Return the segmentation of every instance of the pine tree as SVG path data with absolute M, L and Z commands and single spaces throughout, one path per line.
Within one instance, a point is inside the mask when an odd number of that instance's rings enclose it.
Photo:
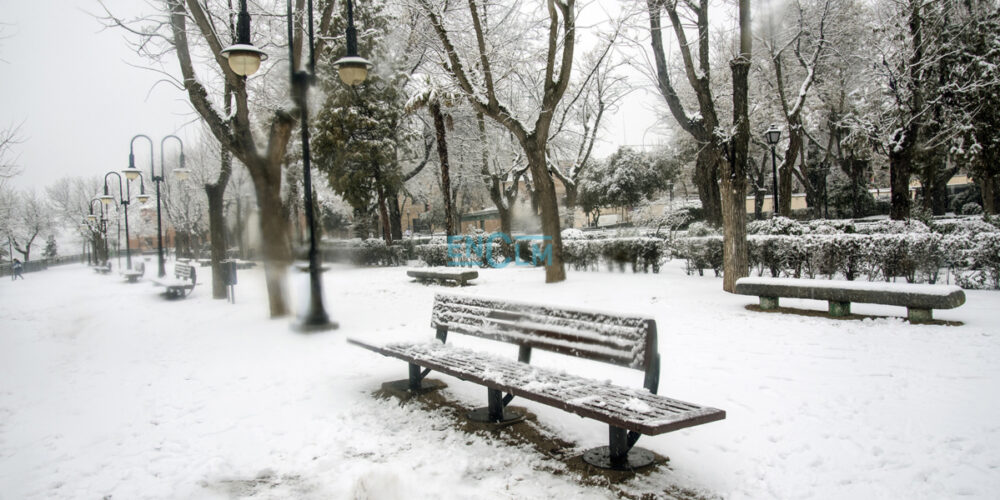
M 47 259 L 51 259 L 57 257 L 57 244 L 54 235 L 49 235 L 46 241 L 45 247 L 43 251 L 43 257 Z

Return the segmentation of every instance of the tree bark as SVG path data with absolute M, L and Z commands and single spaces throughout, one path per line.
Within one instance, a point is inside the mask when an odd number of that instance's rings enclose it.
M 891 197 L 890 218 L 894 220 L 907 220 L 910 215 L 910 198 L 909 187 L 911 172 L 912 153 L 909 139 L 889 152 L 890 173 L 890 193 Z
M 546 263 L 546 283 L 560 282 L 566 279 L 565 268 L 563 262 L 558 203 L 554 185 L 548 172 L 544 150 L 536 147 L 528 151 L 529 168 L 535 181 L 534 185 L 541 211 L 542 232 L 544 236 L 550 238 L 547 242 L 551 257 Z
M 736 132 L 732 139 L 731 153 L 728 162 L 723 162 L 719 167 L 721 174 L 721 194 L 724 242 L 723 253 L 723 289 L 728 292 L 734 292 L 736 280 L 748 276 L 749 272 L 746 230 L 746 190 L 747 166 L 749 159 L 748 76 L 751 63 L 751 33 L 749 0 L 740 0 L 739 5 L 740 35 L 740 55 L 730 63 L 733 85 L 733 116 Z
M 456 234 L 456 224 L 451 195 L 452 191 L 451 188 L 445 120 L 438 101 L 432 100 L 428 105 L 434 122 L 441 175 L 441 189 L 444 202 L 446 235 L 450 237 Z
M 995 194 L 995 181 L 993 176 L 986 175 L 981 179 L 980 184 L 981 196 L 985 214 L 996 215 Z
M 713 225 L 718 226 L 722 224 L 722 218 L 721 197 L 719 183 L 719 158 L 723 156 L 722 150 L 711 141 L 701 147 L 696 157 L 696 164 L 692 179 L 697 189 L 699 198 L 701 202 L 704 216 L 707 222 Z
M 230 150 L 247 168 L 253 181 L 260 213 L 260 227 L 263 244 L 262 248 L 271 317 L 277 317 L 289 314 L 284 291 L 284 279 L 291 257 L 287 220 L 280 216 L 283 212 L 280 196 L 281 182 L 281 167 L 295 121 L 291 114 L 282 110 L 276 111 L 271 121 L 266 146 L 262 153 L 255 142 L 245 79 L 232 72 L 225 57 L 220 53 L 225 44 L 219 39 L 210 14 L 205 11 L 204 4 L 196 0 L 169 0 L 170 20 L 174 46 L 189 100 L 223 148 Z M 214 106 L 206 89 L 196 76 L 188 42 L 187 21 L 190 17 L 195 22 L 213 57 L 215 63 L 233 92 L 235 113 L 221 115 Z

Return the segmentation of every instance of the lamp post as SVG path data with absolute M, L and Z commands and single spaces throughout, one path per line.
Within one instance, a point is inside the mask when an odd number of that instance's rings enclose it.
M 103 234 L 104 246 L 104 263 L 106 263 L 109 256 L 107 236 L 107 220 L 105 216 L 104 203 L 99 203 L 100 211 L 100 219 L 94 214 L 93 207 L 94 202 L 100 202 L 100 198 L 93 198 L 89 205 L 89 212 L 86 218 L 89 227 L 91 227 L 92 232 L 96 232 L 99 234 Z M 98 260 L 95 255 L 95 264 L 100 264 Z M 94 252 L 98 250 L 95 245 Z
M 109 193 L 108 182 L 108 176 L 114 175 L 118 178 L 119 184 L 119 205 L 124 207 L 125 230 L 126 244 L 126 261 L 128 269 L 132 269 L 131 261 L 128 216 L 128 206 L 131 200 L 130 189 L 130 181 L 142 175 L 132 167 L 124 171 L 125 177 L 124 183 L 120 173 L 116 171 L 111 171 L 106 173 L 104 181 L 104 194 L 99 197 L 103 205 L 108 206 L 115 200 Z M 149 199 L 145 195 L 143 185 L 142 192 L 142 198 Z
M 310 297 L 308 309 L 295 326 L 299 331 L 317 331 L 337 328 L 339 324 L 330 320 L 323 304 L 320 268 L 316 240 L 316 226 L 314 214 L 311 180 L 311 164 L 309 140 L 307 95 L 309 86 L 315 79 L 314 31 L 313 22 L 313 0 L 307 0 L 308 38 L 309 56 L 307 70 L 297 70 L 291 62 L 295 60 L 293 44 L 293 13 L 291 0 L 287 0 L 286 7 L 291 87 L 292 97 L 300 112 L 300 124 L 303 160 L 303 176 L 305 213 L 309 234 L 309 247 L 308 251 L 310 284 Z M 258 69 L 264 54 L 250 43 L 250 17 L 247 11 L 246 0 L 241 0 L 237 31 L 237 43 L 221 51 L 229 60 L 230 68 L 239 76 L 250 76 Z M 333 63 L 342 82 L 350 86 L 358 85 L 366 79 L 371 63 L 357 54 L 356 32 L 353 21 L 353 8 L 351 0 L 347 0 L 347 54 Z
M 776 158 L 775 147 L 780 139 L 781 131 L 777 126 L 772 124 L 769 129 L 765 132 L 765 138 L 771 150 L 772 162 L 772 175 L 773 197 L 773 216 L 778 216 L 778 190 L 776 172 Z
M 157 203 L 157 236 L 158 258 L 158 277 L 165 277 L 165 266 L 163 249 L 160 183 L 165 180 L 165 172 L 164 149 L 165 141 L 169 138 L 173 138 L 179 143 L 181 150 L 178 168 L 173 169 L 179 181 L 186 179 L 189 172 L 184 166 L 183 141 L 175 135 L 169 135 L 161 139 L 161 169 L 159 177 L 155 173 L 153 146 L 153 140 L 143 134 L 137 134 L 130 140 L 129 167 L 124 171 L 136 173 L 130 179 L 137 177 L 140 170 L 135 166 L 134 149 L 134 143 L 136 139 L 143 138 L 149 143 L 150 157 L 150 176 L 155 185 L 155 191 Z M 143 184 L 141 197 L 145 196 Z M 145 201 L 140 198 L 140 203 Z

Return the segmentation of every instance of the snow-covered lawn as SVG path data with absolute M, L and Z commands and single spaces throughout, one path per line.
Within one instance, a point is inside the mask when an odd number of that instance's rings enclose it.
M 747 311 L 757 298 L 722 293 L 720 279 L 685 276 L 680 262 L 672 262 L 659 274 L 572 272 L 565 283 L 544 286 L 540 269 L 481 270 L 477 284 L 460 292 L 652 315 L 657 319 L 663 366 L 660 394 L 727 410 L 727 420 L 640 440 L 639 445 L 671 458 L 669 466 L 617 486 L 583 486 L 574 474 L 531 448 L 456 429 L 442 410 L 423 410 L 370 396 L 381 382 L 406 376 L 406 364 L 345 344 L 346 336 L 430 338 L 429 318 L 434 292 L 456 290 L 410 282 L 402 268 L 356 269 L 335 266 L 325 277 L 326 304 L 342 329 L 308 336 L 291 332 L 288 319 L 268 320 L 262 271 L 240 271 L 236 305 L 210 298 L 210 287 L 201 284 L 185 301 L 164 301 L 149 283 L 125 284 L 117 275 L 101 276 L 80 265 L 57 267 L 16 282 L 0 281 L 0 499 L 51 498 L 484 498 L 603 498 L 686 489 L 729 498 L 998 498 L 1000 481 L 1000 292 L 966 291 L 968 302 L 957 310 L 935 311 L 935 319 L 965 322 L 963 326 L 912 325 L 899 318 L 852 321 Z M 585 448 L 606 444 L 606 426 L 530 402 L 515 402 L 529 407 L 553 434 Z M 560 366 L 639 387 L 642 374 L 610 367 L 570 363 Z M 484 388 L 444 377 L 449 397 L 475 407 L 485 403 Z M 855 303 L 855 314 L 905 316 L 905 309 Z M 824 309 L 826 302 L 782 300 L 782 306 Z M 291 288 L 300 290 L 306 279 L 296 274 Z M 533 363 L 553 363 L 559 359 L 538 355 Z

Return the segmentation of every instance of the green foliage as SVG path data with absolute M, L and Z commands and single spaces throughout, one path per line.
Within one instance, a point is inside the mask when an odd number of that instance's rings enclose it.
M 326 175 L 330 186 L 354 208 L 366 212 L 371 211 L 381 193 L 396 191 L 401 184 L 398 159 L 410 138 L 404 126 L 404 106 L 407 99 L 404 90 L 405 78 L 397 74 L 392 62 L 383 57 L 382 42 L 391 19 L 382 11 L 382 4 L 367 3 L 356 6 L 355 15 L 359 29 L 374 35 L 362 37 L 359 41 L 359 52 L 377 63 L 364 83 L 352 88 L 346 87 L 332 71 L 324 73 L 323 85 L 327 98 L 314 120 L 313 157 L 317 168 Z M 326 58 L 327 63 L 343 55 L 343 44 L 338 44 L 340 52 L 334 52 Z
M 57 244 L 54 235 L 49 235 L 46 241 L 45 247 L 43 251 L 43 257 L 49 259 L 55 258 L 57 255 Z

